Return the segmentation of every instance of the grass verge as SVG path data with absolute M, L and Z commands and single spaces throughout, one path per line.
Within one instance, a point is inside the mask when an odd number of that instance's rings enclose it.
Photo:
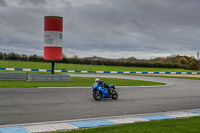
M 74 130 L 66 132 L 57 132 L 60 133 L 199 133 L 200 131 L 200 127 L 199 125 L 200 121 L 200 117 L 190 117 L 192 118 L 173 119 L 157 121 L 145 122 L 136 123 L 119 125 L 105 127 L 101 127 L 88 129 Z
M 96 77 L 71 77 L 71 81 L 69 82 L 37 82 L 19 81 L 0 81 L 0 87 L 10 87 L 14 88 L 19 87 L 71 87 L 80 86 L 78 87 L 85 86 L 92 86 Z M 164 83 L 160 83 L 147 81 L 135 80 L 124 79 L 110 78 L 102 78 L 100 79 L 104 81 L 108 84 L 115 84 L 117 86 L 140 86 L 157 85 L 164 85 Z

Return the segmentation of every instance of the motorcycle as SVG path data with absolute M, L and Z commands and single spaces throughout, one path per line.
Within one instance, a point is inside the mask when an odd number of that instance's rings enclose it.
M 112 84 L 110 85 L 109 86 L 107 89 L 103 86 L 102 85 L 97 83 L 98 84 L 94 84 L 92 88 L 93 94 L 93 98 L 98 101 L 99 101 L 103 98 L 109 98 L 116 99 L 118 98 L 118 94 L 115 90 L 115 88 L 116 90 L 115 85 Z

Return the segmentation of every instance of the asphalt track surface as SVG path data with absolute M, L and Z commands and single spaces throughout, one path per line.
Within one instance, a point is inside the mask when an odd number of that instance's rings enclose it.
M 124 115 L 129 115 L 160 112 L 171 111 L 185 110 L 192 109 L 200 109 L 200 80 L 180 79 L 166 78 L 150 77 L 140 76 L 118 75 L 100 75 L 90 74 L 78 75 L 72 74 L 71 76 L 103 77 L 133 79 L 151 81 L 170 83 L 177 84 L 173 86 L 163 87 L 117 87 L 117 91 L 119 95 L 119 100 L 105 99 L 100 100 L 102 101 L 95 101 L 92 96 L 91 87 L 81 88 L 82 87 L 72 88 L 0 88 L 0 125 L 20 124 L 40 122 L 55 121 L 65 120 L 80 119 L 102 117 Z

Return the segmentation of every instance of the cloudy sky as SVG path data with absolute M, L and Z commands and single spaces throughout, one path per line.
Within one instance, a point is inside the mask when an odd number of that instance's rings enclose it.
M 44 37 L 44 16 L 62 16 L 64 21 L 63 42 L 63 50 L 64 54 L 71 58 L 74 55 L 81 57 L 97 56 L 109 58 L 125 58 L 133 56 L 140 59 L 148 59 L 158 57 L 165 57 L 174 54 L 186 55 L 191 56 L 196 56 L 196 52 L 200 52 L 200 0 L 0 0 L 0 52 L 15 52 L 21 54 L 25 54 L 29 55 L 34 54 L 43 55 Z

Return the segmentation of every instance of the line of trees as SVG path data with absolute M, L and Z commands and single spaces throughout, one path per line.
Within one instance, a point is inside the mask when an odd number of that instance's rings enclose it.
M 3 60 L 14 60 L 29 61 L 40 61 L 38 62 L 44 61 L 43 57 L 41 56 L 36 55 L 36 54 L 28 56 L 28 55 L 23 54 L 21 55 L 13 52 L 9 53 L 6 53 L 0 52 L 0 59 Z
M 70 58 L 63 54 L 63 58 L 61 62 L 63 63 L 82 64 L 101 65 L 116 66 L 143 67 L 151 67 L 170 68 L 182 68 L 192 70 L 199 70 L 199 61 L 197 61 L 194 57 L 175 55 L 169 56 L 165 58 L 161 58 L 161 57 L 153 59 L 147 60 L 141 60 L 137 59 L 134 57 L 125 58 L 117 59 L 109 59 L 97 57 L 96 56 L 92 57 L 80 58 L 78 56 L 74 55 L 74 57 L 70 57 Z M 35 54 L 30 56 L 23 54 L 21 55 L 13 52 L 9 53 L 6 53 L 0 52 L 0 59 L 3 60 L 14 60 L 29 61 L 44 62 L 44 60 L 42 56 L 39 56 Z

